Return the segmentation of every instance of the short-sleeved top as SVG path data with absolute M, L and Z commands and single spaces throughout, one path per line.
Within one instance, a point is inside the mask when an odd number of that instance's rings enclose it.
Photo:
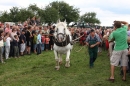
M 7 37 L 5 46 L 10 46 L 10 44 L 11 38 L 9 37 Z
M 45 44 L 49 44 L 50 39 L 49 38 L 45 38 Z
M 86 42 L 89 42 L 90 38 L 90 36 L 93 41 L 96 37 L 97 41 L 97 42 L 101 42 L 101 40 L 99 36 L 95 34 L 94 38 L 93 36 L 92 38 L 89 34 L 87 38 L 86 37 Z
M 28 31 L 27 30 L 25 37 L 26 35 L 26 41 L 31 41 L 31 37 L 30 39 L 31 33 Z
M 127 37 L 127 31 L 128 27 L 124 25 L 125 26 L 120 27 L 122 28 L 117 28 L 113 33 L 113 37 L 115 41 L 115 45 L 114 50 L 117 51 L 124 50 L 128 48 L 127 39 L 128 35 Z
M 18 41 L 14 39 L 13 42 L 13 46 L 18 46 Z
M 45 43 L 45 36 L 41 36 L 41 39 L 42 43 Z
M 37 36 L 35 34 L 33 37 L 33 44 L 36 44 L 37 42 Z
M 19 38 L 20 45 L 21 44 L 23 43 L 22 40 L 24 41 L 25 44 L 26 43 L 26 39 L 25 35 L 21 34 Z
M 54 34 L 54 30 L 50 30 L 50 33 L 49 34 L 53 35 Z M 53 36 L 50 36 L 50 40 L 54 39 L 53 38 Z
M 37 44 L 41 43 L 41 34 L 38 34 L 37 39 Z

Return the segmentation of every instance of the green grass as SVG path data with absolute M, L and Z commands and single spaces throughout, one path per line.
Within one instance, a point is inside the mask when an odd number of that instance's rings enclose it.
M 5 64 L 0 64 L 0 86 L 130 86 L 130 74 L 127 74 L 127 80 L 128 81 L 124 82 L 120 79 L 123 77 L 119 75 L 120 73 L 120 68 L 116 68 L 115 73 L 115 83 L 111 83 L 106 80 L 107 79 L 109 78 L 110 74 L 110 64 L 109 59 L 107 56 L 107 52 L 102 52 L 102 54 L 98 55 L 98 57 L 95 63 L 95 64 L 94 68 L 90 69 L 88 64 L 89 62 L 89 58 L 86 47 L 84 48 L 79 52 L 78 53 L 74 51 L 74 49 L 77 50 L 82 47 L 80 46 L 74 46 L 74 48 L 71 53 L 70 60 L 71 58 L 71 64 L 70 68 L 65 68 L 65 56 L 63 56 L 64 61 L 63 62 L 59 71 L 58 71 L 54 69 L 55 65 L 55 61 L 53 51 L 47 51 L 49 52 L 44 51 L 41 55 L 35 55 L 33 54 L 29 56 L 30 55 L 27 55 L 18 59 L 12 58 L 8 60 L 7 59 Z

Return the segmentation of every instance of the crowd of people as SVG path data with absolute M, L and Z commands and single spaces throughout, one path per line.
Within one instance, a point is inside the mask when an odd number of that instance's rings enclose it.
M 130 30 L 129 32 L 130 26 L 130 24 L 127 28 L 127 22 L 114 22 L 114 28 L 105 29 L 99 28 L 84 28 L 70 27 L 68 28 L 72 35 L 72 38 L 75 39 L 78 37 L 80 37 L 80 39 L 78 40 L 81 46 L 87 45 L 88 47 L 89 54 L 90 58 L 90 62 L 89 63 L 91 69 L 94 65 L 94 63 L 97 57 L 98 53 L 102 52 L 102 50 L 104 50 L 108 51 L 108 56 L 110 57 L 111 69 L 111 76 L 109 79 L 110 81 L 114 81 L 114 67 L 120 65 L 118 64 L 119 62 L 122 67 L 122 72 L 123 76 L 122 80 L 126 81 L 126 71 L 128 68 L 126 67 L 130 67 L 130 62 L 127 62 L 130 60 L 130 50 L 128 53 L 129 47 L 128 49 L 128 45 L 130 45 L 130 40 L 129 35 L 130 37 Z M 22 23 L 24 24 L 12 25 L 8 24 L 8 23 L 4 25 L 0 25 L 0 59 L 3 64 L 4 62 L 3 55 L 5 58 L 6 59 L 10 59 L 11 57 L 18 58 L 24 55 L 30 55 L 32 52 L 38 55 L 45 51 L 52 50 L 53 50 L 53 43 L 54 45 L 53 39 L 53 35 L 55 26 L 51 25 L 45 26 L 36 25 L 35 23 L 32 25 L 31 25 L 26 22 Z M 124 26 L 121 26 L 121 24 L 124 24 Z M 128 28 L 128 33 L 127 31 Z M 128 42 L 127 40 L 128 37 Z
M 53 48 L 53 35 L 55 26 L 50 26 L 52 25 L 46 26 L 34 25 L 30 25 L 26 22 L 22 23 L 24 24 L 12 25 L 11 25 L 7 23 L 2 25 L 1 23 L 0 28 L 0 48 L 1 52 L 0 53 L 1 53 L 0 60 L 3 64 L 4 62 L 3 56 L 4 57 L 6 58 L 4 59 L 9 59 L 13 57 L 14 58 L 19 58 L 21 56 L 25 55 L 29 55 L 33 52 L 38 55 L 41 54 L 42 51 L 46 51 L 54 49 Z

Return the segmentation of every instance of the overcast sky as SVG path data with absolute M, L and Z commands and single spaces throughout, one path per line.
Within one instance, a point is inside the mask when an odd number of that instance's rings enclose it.
M 14 6 L 21 7 L 26 7 L 30 5 L 28 4 L 32 4 L 34 3 L 38 5 L 40 7 L 44 7 L 50 3 L 50 2 L 55 1 L 65 1 L 65 2 L 78 8 L 80 8 L 80 13 L 81 15 L 85 13 L 86 12 L 96 12 L 97 14 L 97 18 L 100 19 L 101 23 L 101 25 L 107 26 L 111 26 L 114 20 L 122 20 L 126 21 L 130 23 L 130 0 L 1 0 L 0 3 L 0 11 L 8 10 Z

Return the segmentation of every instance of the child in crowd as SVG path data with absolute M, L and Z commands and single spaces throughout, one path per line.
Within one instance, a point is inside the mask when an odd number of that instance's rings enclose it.
M 42 40 L 41 49 L 43 52 L 44 50 L 45 46 L 44 48 L 45 42 L 45 37 L 44 33 L 42 33 L 41 42 Z
M 8 59 L 9 57 L 10 50 L 10 46 L 11 38 L 9 33 L 6 33 L 5 38 L 5 58 Z
M 38 32 L 37 41 L 37 55 L 41 54 L 41 42 L 42 44 L 41 39 L 42 32 L 40 31 Z
M 46 35 L 45 42 L 46 51 L 49 50 L 49 42 L 50 40 L 48 35 Z
M 26 41 L 25 32 L 25 30 L 22 30 L 22 32 L 19 38 L 20 38 L 19 41 L 20 39 L 19 43 L 20 41 L 20 50 L 21 56 L 25 55 L 23 53 L 25 50 L 26 44 L 25 46 Z
M 13 39 L 14 49 L 14 58 L 18 57 L 19 59 L 19 49 L 18 44 L 19 40 L 18 35 L 14 35 L 14 41 Z
M 38 52 L 36 51 L 37 45 L 37 33 L 36 30 L 33 34 L 33 38 L 34 36 L 33 41 L 33 49 L 35 54 Z

